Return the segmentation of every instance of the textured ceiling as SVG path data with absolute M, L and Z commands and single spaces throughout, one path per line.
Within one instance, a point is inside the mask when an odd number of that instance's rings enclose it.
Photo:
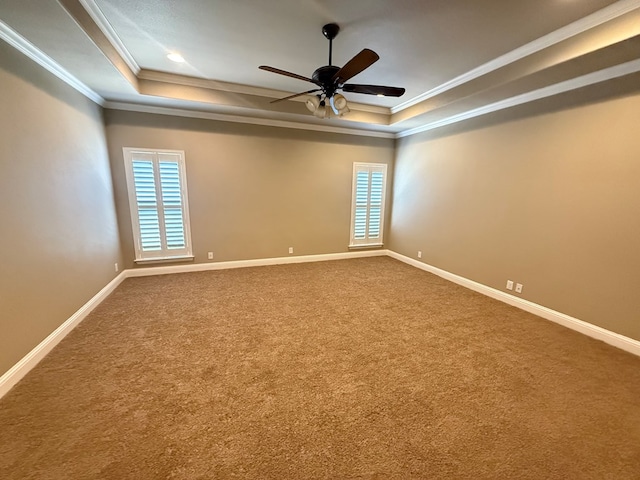
M 265 64 L 310 77 L 317 67 L 327 64 L 329 43 L 320 32 L 324 23 L 337 22 L 342 30 L 334 42 L 333 64 L 341 65 L 365 47 L 380 54 L 380 60 L 352 80 L 357 83 L 399 86 L 408 90 L 400 99 L 348 93 L 353 112 L 343 119 L 331 119 L 331 125 L 396 133 L 440 120 L 617 65 L 626 65 L 624 72 L 633 73 L 637 67 L 628 63 L 640 59 L 637 43 L 632 42 L 621 48 L 613 45 L 640 35 L 640 0 L 484 0 L 280 0 L 276 2 L 204 0 L 1 0 L 0 25 L 28 41 L 109 102 L 123 102 L 174 107 L 249 118 L 273 119 L 312 125 L 329 125 L 307 113 L 301 100 L 270 104 L 274 98 L 314 88 L 308 83 L 257 69 Z M 184 65 L 169 61 L 165 55 L 176 50 L 186 58 Z M 607 63 L 608 56 L 617 60 Z

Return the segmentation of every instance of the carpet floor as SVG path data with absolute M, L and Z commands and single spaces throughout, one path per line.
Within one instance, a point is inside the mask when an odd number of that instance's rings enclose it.
M 127 279 L 14 388 L 0 402 L 0 479 L 15 479 L 615 479 L 640 479 L 640 359 L 631 355 L 387 257 L 239 269 Z

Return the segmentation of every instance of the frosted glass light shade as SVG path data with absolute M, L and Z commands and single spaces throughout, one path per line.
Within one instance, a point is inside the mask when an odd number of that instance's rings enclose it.
M 327 107 L 325 106 L 319 106 L 314 113 L 314 117 L 315 116 L 319 118 L 325 118 L 327 113 Z
M 333 102 L 335 106 L 338 110 L 341 110 L 347 107 L 347 102 L 346 98 L 342 95 L 340 94 L 336 94 L 333 98 Z
M 308 110 L 314 113 L 315 113 L 318 108 L 320 104 L 320 99 L 316 96 L 312 96 L 314 97 L 310 97 L 306 100 L 305 104 Z

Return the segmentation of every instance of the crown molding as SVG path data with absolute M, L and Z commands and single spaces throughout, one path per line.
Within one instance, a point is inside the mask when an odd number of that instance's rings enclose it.
M 591 85 L 627 75 L 640 71 L 640 59 L 598 71 L 535 90 L 471 110 L 437 121 L 397 133 L 395 138 L 400 138 L 431 130 L 515 106 L 531 102 Z
M 142 69 L 138 75 L 139 79 L 185 86 L 199 87 L 227 92 L 266 97 L 274 97 L 290 95 L 292 93 L 283 91 L 265 88 L 208 79 L 153 70 Z
M 232 93 L 261 96 L 271 98 L 278 98 L 287 96 L 296 92 L 289 92 L 245 85 L 165 72 L 144 69 L 139 66 L 122 41 L 98 5 L 92 0 L 77 0 L 93 20 L 112 46 L 138 79 L 167 83 L 178 85 L 204 88 Z M 348 102 L 353 110 L 390 116 L 391 108 L 352 102 Z M 304 96 L 291 100 L 303 103 L 305 102 Z
M 101 96 L 91 89 L 39 49 L 11 28 L 0 19 L 0 38 L 19 51 L 37 63 L 48 71 L 97 104 L 103 106 L 105 101 Z
M 391 108 L 391 113 L 395 114 L 419 103 L 505 66 L 584 32 L 629 13 L 640 8 L 640 0 L 621 0 L 613 4 L 535 40 L 527 44 L 492 60 L 482 65 L 416 97 Z
M 80 3 L 112 45 L 122 59 L 136 76 L 142 70 L 133 57 L 124 45 L 120 38 L 99 7 L 94 0 L 79 0 Z
M 640 71 L 640 60 L 635 60 L 532 91 L 409 129 L 398 132 L 341 127 L 262 117 L 250 115 L 246 116 L 124 102 L 107 101 L 6 24 L 0 20 L 0 38 L 97 104 L 112 109 L 207 119 L 235 123 L 241 123 L 333 133 L 384 138 L 400 138 L 431 130 L 483 115 Z M 387 115 L 401 111 L 419 102 L 443 92 L 591 29 L 636 10 L 640 8 L 640 0 L 620 0 L 614 4 L 489 62 L 407 102 L 392 108 L 352 103 L 353 110 Z M 274 98 L 289 95 L 287 92 L 169 73 L 141 69 L 132 58 L 94 0 L 78 0 L 101 30 L 121 58 L 136 74 L 136 78 L 180 85 L 199 87 L 228 92 Z M 304 102 L 304 98 L 293 101 Z
M 292 92 L 271 89 L 202 78 L 159 71 L 142 69 L 138 75 L 139 79 L 185 86 L 204 88 L 238 94 L 253 95 L 270 98 L 281 98 L 292 94 Z M 363 104 L 349 101 L 349 105 L 352 110 L 389 115 L 391 111 L 390 108 L 372 105 Z M 289 100 L 302 103 L 306 102 L 304 94 L 303 96 Z
M 302 123 L 290 121 L 265 118 L 242 116 L 190 110 L 177 108 L 146 105 L 135 103 L 105 101 L 104 108 L 108 109 L 146 113 L 212 120 L 234 123 L 239 123 L 266 126 L 333 133 L 351 135 L 393 139 L 396 137 L 395 133 L 361 129 Z

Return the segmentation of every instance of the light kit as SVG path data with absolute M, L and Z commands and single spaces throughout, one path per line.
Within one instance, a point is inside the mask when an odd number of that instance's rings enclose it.
M 309 96 L 305 103 L 307 109 L 313 113 L 317 118 L 330 118 L 333 116 L 337 116 L 341 117 L 350 111 L 346 98 L 340 94 L 335 94 L 331 97 L 329 97 L 327 103 L 327 97 L 322 95 Z

